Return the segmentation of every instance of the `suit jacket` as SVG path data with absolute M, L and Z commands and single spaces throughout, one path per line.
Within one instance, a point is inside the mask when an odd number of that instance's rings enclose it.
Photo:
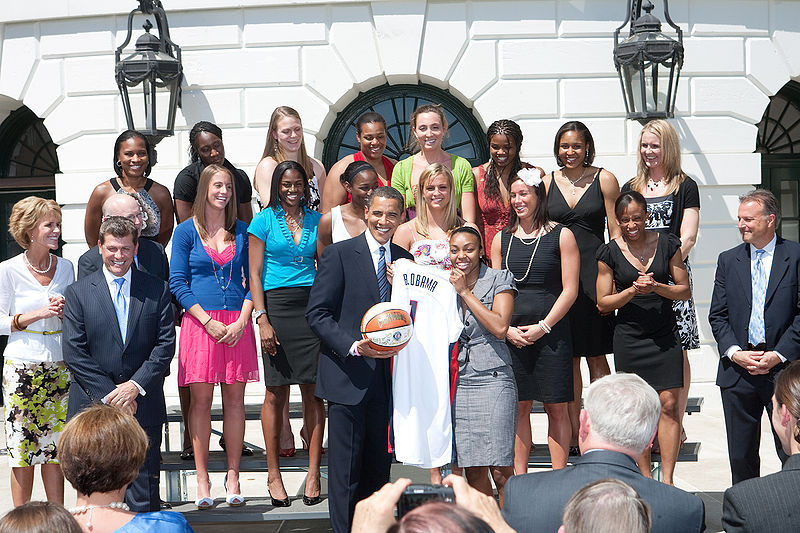
M 720 356 L 717 378 L 717 385 L 725 388 L 733 386 L 742 378 L 749 380 L 756 378 L 724 355 L 733 344 L 745 348 L 749 340 L 748 331 L 752 302 L 750 245 L 744 243 L 719 255 L 709 316 L 709 320 L 718 348 Z M 766 344 L 768 349 L 778 351 L 789 361 L 796 360 L 800 354 L 800 282 L 800 244 L 777 237 L 766 295 L 764 312 Z
M 68 419 L 91 403 L 100 401 L 119 384 L 134 379 L 147 393 L 138 396 L 136 417 L 142 426 L 157 426 L 167 420 L 163 390 L 164 376 L 174 355 L 175 343 L 174 319 L 169 289 L 166 283 L 136 269 L 131 269 L 131 291 L 126 339 L 122 340 L 109 289 L 102 271 L 95 272 L 69 286 L 65 292 L 65 305 L 63 325 L 63 357 L 71 372 L 72 379 L 67 413 Z
M 138 265 L 138 269 L 152 276 L 165 281 L 169 282 L 169 267 L 167 257 L 163 247 L 158 242 L 143 238 L 138 239 L 139 247 L 137 257 Z M 79 280 L 96 271 L 101 270 L 103 265 L 98 246 L 94 246 L 82 255 L 78 262 L 78 270 L 77 279 Z
M 652 533 L 678 533 L 699 532 L 705 529 L 703 502 L 698 497 L 679 489 L 642 476 L 634 460 L 623 453 L 603 450 L 589 452 L 576 460 L 575 465 L 559 470 L 512 476 L 505 486 L 503 513 L 506 520 L 518 533 L 533 532 L 556 532 L 561 525 L 564 507 L 573 494 L 586 485 L 594 481 L 607 478 L 618 479 L 632 486 L 651 508 L 652 524 Z
M 322 342 L 322 352 L 319 362 L 316 385 L 316 396 L 346 405 L 356 405 L 362 400 L 372 380 L 377 364 L 374 358 L 349 356 L 349 350 L 354 342 L 361 339 L 360 325 L 364 314 L 373 305 L 380 302 L 377 278 L 365 234 L 327 246 L 320 259 L 317 274 L 310 293 L 306 314 L 309 325 Z M 399 246 L 391 244 L 391 259 L 405 258 L 413 260 L 411 254 Z
M 783 532 L 792 533 L 800 531 L 800 510 L 798 506 L 800 500 L 800 455 L 791 455 L 784 465 L 782 471 L 760 478 L 749 479 L 736 484 L 725 491 L 723 501 L 722 522 L 725 532 L 763 532 L 778 533 Z

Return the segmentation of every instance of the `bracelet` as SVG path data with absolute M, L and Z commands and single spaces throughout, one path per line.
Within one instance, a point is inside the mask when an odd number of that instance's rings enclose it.
M 212 318 L 210 315 L 209 318 L 203 325 L 204 329 L 206 327 L 208 323 L 212 320 Z
M 540 320 L 538 324 L 541 329 L 547 334 L 551 333 L 551 328 L 544 320 Z
M 20 325 L 19 320 L 20 316 L 21 318 L 21 313 L 15 314 L 12 320 L 12 327 L 21 332 L 24 328 Z

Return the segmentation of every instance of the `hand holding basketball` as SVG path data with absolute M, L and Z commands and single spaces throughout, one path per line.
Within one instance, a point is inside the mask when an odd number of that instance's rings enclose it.
M 356 346 L 356 350 L 361 356 L 379 359 L 390 358 L 397 355 L 398 350 L 388 351 L 379 351 L 371 347 L 371 341 L 368 339 L 361 339 Z
M 381 354 L 389 354 L 394 355 L 404 347 L 412 337 L 413 331 L 412 319 L 408 312 L 389 302 L 383 302 L 374 305 L 365 313 L 361 323 L 361 333 L 365 340 L 359 343 L 358 350 L 360 354 L 372 357 L 387 357 Z M 362 344 L 374 355 L 362 352 L 361 348 Z

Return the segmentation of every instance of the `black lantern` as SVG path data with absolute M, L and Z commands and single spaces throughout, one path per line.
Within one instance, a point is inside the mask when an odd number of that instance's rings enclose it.
M 127 36 L 124 42 L 116 50 L 116 61 L 115 70 L 117 84 L 121 95 L 128 128 L 138 130 L 148 138 L 153 146 L 165 137 L 173 135 L 176 110 L 181 104 L 181 83 L 183 78 L 180 47 L 171 41 L 166 14 L 160 0 L 139 0 L 139 7 L 131 11 L 128 17 Z M 145 33 L 137 39 L 133 53 L 121 59 L 123 49 L 131 42 L 133 19 L 137 13 L 154 16 L 158 30 L 158 37 L 151 34 L 152 24 L 148 18 L 143 25 Z
M 661 118 L 670 118 L 674 116 L 675 97 L 681 68 L 683 64 L 684 50 L 682 40 L 682 30 L 671 20 L 668 9 L 668 1 L 664 0 L 664 13 L 666 21 L 677 33 L 678 41 L 662 33 L 660 20 L 650 13 L 655 6 L 648 0 L 630 0 L 630 5 L 626 20 L 614 32 L 614 63 L 619 75 L 628 118 L 642 120 Z M 619 31 L 631 21 L 629 37 L 619 43 Z M 646 12 L 643 16 L 642 9 Z

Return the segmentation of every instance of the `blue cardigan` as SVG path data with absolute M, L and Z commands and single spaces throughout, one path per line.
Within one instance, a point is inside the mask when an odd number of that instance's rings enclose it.
M 247 224 L 237 219 L 235 241 L 236 250 L 233 259 L 221 267 L 213 261 L 206 251 L 192 218 L 176 226 L 172 239 L 172 252 L 170 264 L 170 289 L 180 304 L 187 310 L 194 304 L 199 304 L 205 310 L 241 310 L 244 300 L 251 299 L 249 287 L 248 245 Z

